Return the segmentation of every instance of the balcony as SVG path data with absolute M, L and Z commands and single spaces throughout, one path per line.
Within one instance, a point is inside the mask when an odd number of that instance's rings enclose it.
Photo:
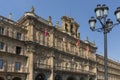
M 102 68 L 98 68 L 97 71 L 104 72 L 104 69 Z
M 3 55 L 7 56 L 5 55 L 10 56 L 14 56 L 18 58 L 27 58 L 28 56 L 29 55 L 25 53 L 27 52 L 21 52 L 20 54 L 16 54 L 12 52 L 10 52 L 6 50 L 7 51 L 4 50 L 2 51 L 0 51 L 0 55 L 2 56 Z
M 8 67 L 4 66 L 2 67 L 4 68 L 0 69 L 0 72 L 5 73 L 19 73 L 24 74 L 25 72 L 25 74 L 29 73 L 28 67 L 22 67 L 18 70 L 16 70 L 14 66 L 6 66 Z
M 34 69 L 41 70 L 46 70 L 50 71 L 51 70 L 51 66 L 47 64 L 39 63 L 34 63 Z
M 58 72 L 56 71 L 61 72 L 71 73 L 82 74 L 86 74 L 95 75 L 96 74 L 92 72 L 93 73 L 91 74 L 91 72 L 86 70 L 82 69 L 73 68 L 69 67 L 56 66 L 55 67 L 55 71 Z
M 96 62 L 96 58 L 95 54 L 89 54 L 88 58 L 89 56 L 89 60 L 94 61 Z
M 91 70 L 89 70 L 89 74 L 92 75 L 96 75 L 95 71 Z
M 97 76 L 97 80 L 104 80 L 104 76 Z

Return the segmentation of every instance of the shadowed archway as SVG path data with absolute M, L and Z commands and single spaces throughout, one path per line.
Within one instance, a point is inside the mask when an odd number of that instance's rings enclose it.
M 84 77 L 81 77 L 80 80 L 85 80 Z
M 0 80 L 4 80 L 4 78 L 2 77 L 0 77 Z
M 93 78 L 89 78 L 89 80 L 95 80 Z
M 72 76 L 70 76 L 66 79 L 69 80 L 76 80 L 76 78 Z
M 55 80 L 62 80 L 62 77 L 60 75 L 56 75 L 55 78 Z
M 16 78 L 13 78 L 13 80 L 20 80 L 22 79 L 18 77 L 14 77 Z
M 35 78 L 35 80 L 45 80 L 45 75 L 41 73 L 42 74 L 38 74 Z

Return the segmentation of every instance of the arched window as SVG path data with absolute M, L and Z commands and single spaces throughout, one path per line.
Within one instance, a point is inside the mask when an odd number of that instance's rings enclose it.
M 73 36 L 73 24 L 71 24 L 70 28 L 70 32 Z
M 16 78 L 13 78 L 13 80 L 20 80 L 22 79 L 18 77 L 14 77 Z
M 4 80 L 4 78 L 2 77 L 0 77 L 0 80 Z
M 42 73 L 40 74 L 38 74 L 35 78 L 35 80 L 46 80 L 45 77 L 46 76 Z
M 80 80 L 85 80 L 84 77 L 81 77 Z
M 76 78 L 72 76 L 70 76 L 66 79 L 69 80 L 76 80 Z
M 62 80 L 62 77 L 60 75 L 56 75 L 55 78 L 55 80 Z
M 65 24 L 65 29 L 67 33 L 68 31 L 68 26 L 66 22 Z
M 93 80 L 93 78 L 88 79 L 91 80 Z

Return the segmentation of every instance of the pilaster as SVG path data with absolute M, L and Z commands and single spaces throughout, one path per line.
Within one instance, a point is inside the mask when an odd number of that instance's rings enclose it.
M 26 78 L 29 78 L 26 80 L 34 80 L 34 73 L 33 75 L 34 71 L 33 72 L 34 65 L 33 61 L 34 62 L 33 60 L 34 54 L 35 51 L 33 46 L 28 46 L 28 54 L 27 52 L 28 56 L 28 65 L 27 66 L 29 70 L 27 71 L 29 71 L 29 75 L 27 76 L 30 76 Z
M 54 55 L 52 53 L 52 57 L 51 55 L 50 59 L 51 71 L 51 73 L 48 79 L 49 80 L 54 80 L 55 75 L 54 72 L 55 67 L 54 66 Z

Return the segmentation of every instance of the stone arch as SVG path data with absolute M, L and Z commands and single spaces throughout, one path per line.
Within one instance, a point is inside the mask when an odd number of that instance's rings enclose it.
M 70 31 L 72 35 L 73 33 L 73 24 L 70 25 Z
M 85 80 L 84 77 L 81 77 L 80 80 Z
M 17 77 L 15 77 L 11 80 L 21 80 L 21 78 Z
M 2 77 L 0 77 L 0 80 L 6 80 Z
M 66 79 L 69 80 L 76 80 L 76 78 L 72 76 L 70 76 Z
M 46 80 L 46 78 L 44 74 L 42 73 L 38 74 L 35 78 L 35 80 Z
M 69 24 L 65 23 L 65 31 L 68 32 L 68 25 Z
M 62 80 L 62 77 L 60 75 L 56 75 L 55 78 L 55 80 Z
M 95 80 L 93 78 L 89 78 L 89 80 Z

